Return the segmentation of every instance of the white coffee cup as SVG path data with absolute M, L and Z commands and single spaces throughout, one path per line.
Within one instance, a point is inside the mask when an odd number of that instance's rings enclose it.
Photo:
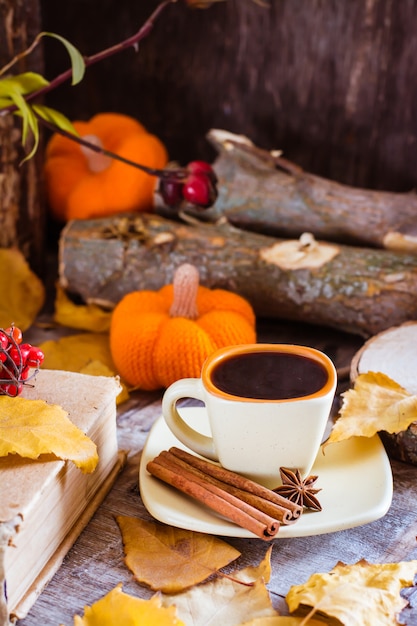
M 226 468 L 264 482 L 272 480 L 279 484 L 279 467 L 298 469 L 304 478 L 309 473 L 317 456 L 332 406 L 337 380 L 335 366 L 327 355 L 310 347 L 287 344 L 249 344 L 223 348 L 211 355 L 204 364 L 200 378 L 189 378 L 176 381 L 165 391 L 162 404 L 163 416 L 168 426 L 180 442 L 203 457 L 218 461 Z M 185 398 L 196 398 L 205 404 L 212 436 L 207 436 L 197 431 L 184 421 L 177 408 L 177 402 Z

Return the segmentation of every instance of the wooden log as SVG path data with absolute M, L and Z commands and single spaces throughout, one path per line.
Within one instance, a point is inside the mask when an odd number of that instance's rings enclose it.
M 199 269 L 202 284 L 212 288 L 223 288 L 238 293 L 249 300 L 258 316 L 302 321 L 336 328 L 366 337 L 392 326 L 417 317 L 417 256 L 390 251 L 319 243 L 316 248 L 310 243 L 294 241 L 292 250 L 287 250 L 288 241 L 236 229 L 228 224 L 184 224 L 149 214 L 133 215 L 69 222 L 62 232 L 60 240 L 59 281 L 65 289 L 83 300 L 115 304 L 129 291 L 146 289 L 155 290 L 172 281 L 174 269 L 184 262 L 192 263 Z
M 35 270 L 40 273 L 44 270 L 45 218 L 45 211 L 41 193 L 41 176 L 42 158 L 40 152 L 33 158 L 22 164 L 25 154 L 22 145 L 21 120 L 12 115 L 0 116 L 0 247 L 5 248 L 14 246 L 19 248 Z M 42 30 L 39 4 L 38 0 L 0 0 L 0 68 L 10 61 L 14 56 L 23 51 L 32 43 L 36 35 Z M 41 50 L 37 49 L 34 53 L 21 59 L 13 68 L 13 73 L 32 71 L 43 73 L 43 58 Z
M 415 193 L 395 193 L 356 188 L 338 183 L 309 173 L 278 155 L 255 146 L 248 138 L 220 130 L 211 130 L 207 137 L 220 153 L 214 165 L 219 181 L 219 196 L 214 206 L 202 215 L 203 219 L 214 221 L 225 216 L 231 224 L 243 229 L 284 237 L 298 237 L 305 231 L 311 231 L 317 238 L 360 245 L 384 247 L 390 249 L 417 252 L 417 197 Z M 158 207 L 160 214 L 167 214 L 167 210 Z M 186 207 L 189 213 L 194 216 L 196 211 Z
M 415 374 L 417 354 L 415 348 L 417 340 L 417 322 L 407 322 L 399 326 L 388 329 L 368 339 L 354 356 L 352 360 L 350 378 L 353 383 L 359 374 L 363 374 L 370 371 L 375 372 L 381 372 L 385 374 L 413 395 L 417 394 L 417 383 Z M 379 434 L 390 457 L 410 464 L 417 465 L 417 421 L 411 424 L 408 428 L 395 434 L 383 431 Z

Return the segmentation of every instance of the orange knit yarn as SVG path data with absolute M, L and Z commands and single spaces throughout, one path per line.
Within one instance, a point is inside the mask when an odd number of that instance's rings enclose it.
M 169 386 L 174 381 L 182 378 L 199 376 L 205 359 L 218 348 L 236 344 L 256 342 L 255 315 L 249 303 L 242 296 L 220 289 L 212 290 L 194 283 L 199 278 L 195 268 L 186 264 L 177 269 L 173 285 L 167 285 L 157 292 L 149 291 L 132 292 L 124 297 L 113 311 L 110 333 L 110 346 L 113 360 L 120 375 L 130 385 L 146 390 L 153 390 Z M 181 305 L 185 300 L 188 305 L 196 304 L 198 313 L 197 319 L 189 319 Z M 181 316 L 169 315 L 173 304 L 180 306 Z M 193 304 L 189 297 L 189 289 L 196 291 L 196 300 Z M 191 282 L 182 279 L 187 272 Z
M 56 219 L 63 222 L 72 219 L 86 219 L 130 211 L 153 210 L 153 197 L 156 178 L 132 166 L 90 150 L 86 150 L 73 140 L 56 133 L 51 138 L 47 146 L 44 169 L 47 196 L 50 209 Z M 161 169 L 166 166 L 168 158 L 166 148 L 156 136 L 148 133 L 141 123 L 128 116 L 116 113 L 100 113 L 87 122 L 77 121 L 73 124 L 79 135 L 90 142 L 127 159 L 155 169 Z

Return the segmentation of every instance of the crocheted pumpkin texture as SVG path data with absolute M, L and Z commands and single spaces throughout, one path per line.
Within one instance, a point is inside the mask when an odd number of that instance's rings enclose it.
M 153 209 L 153 196 L 156 183 L 156 178 L 132 166 L 85 147 L 66 137 L 56 133 L 51 137 L 46 149 L 44 169 L 47 199 L 51 213 L 58 221 L 63 222 L 73 219 L 87 219 L 131 211 L 144 211 Z M 88 121 L 76 121 L 72 124 L 81 138 L 98 147 L 116 154 L 126 159 L 156 169 L 164 168 L 168 160 L 166 148 L 157 136 L 149 133 L 140 122 L 128 116 L 116 113 L 100 113 Z
M 250 304 L 239 295 L 220 289 L 211 290 L 198 284 L 198 274 L 193 266 L 186 265 L 178 268 L 173 284 L 162 287 L 159 291 L 138 291 L 126 295 L 115 308 L 112 315 L 110 334 L 110 344 L 113 361 L 119 373 L 128 384 L 146 390 L 154 390 L 166 387 L 180 378 L 199 377 L 204 360 L 219 348 L 235 344 L 256 342 L 255 316 Z M 183 280 L 184 273 L 194 272 L 193 277 Z

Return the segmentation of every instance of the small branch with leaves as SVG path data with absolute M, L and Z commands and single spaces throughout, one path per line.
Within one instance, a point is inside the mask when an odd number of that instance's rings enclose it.
M 85 57 L 65 38 L 54 33 L 42 32 L 26 50 L 16 56 L 0 70 L 0 115 L 13 114 L 18 115 L 22 121 L 22 143 L 25 147 L 31 137 L 33 145 L 23 161 L 30 159 L 38 149 L 40 132 L 39 126 L 43 125 L 53 132 L 57 132 L 76 142 L 88 150 L 96 152 L 136 168 L 152 176 L 156 176 L 160 181 L 158 191 L 167 206 L 179 210 L 184 202 L 193 204 L 201 208 L 207 208 L 215 202 L 217 196 L 216 179 L 213 169 L 206 162 L 194 161 L 184 168 L 170 167 L 162 170 L 148 167 L 140 163 L 128 159 L 80 137 L 73 125 L 61 112 L 42 104 L 32 103 L 70 79 L 74 86 L 81 82 L 87 68 L 116 54 L 133 47 L 136 51 L 140 42 L 150 34 L 156 21 L 167 7 L 178 0 L 164 0 L 156 8 L 138 31 L 130 37 L 114 45 L 91 56 Z M 40 73 L 28 72 L 14 76 L 7 75 L 15 64 L 24 57 L 30 54 L 40 43 L 45 36 L 55 38 L 65 46 L 71 61 L 71 67 L 48 82 Z M 207 8 L 213 2 L 186 0 L 188 6 L 196 8 Z

